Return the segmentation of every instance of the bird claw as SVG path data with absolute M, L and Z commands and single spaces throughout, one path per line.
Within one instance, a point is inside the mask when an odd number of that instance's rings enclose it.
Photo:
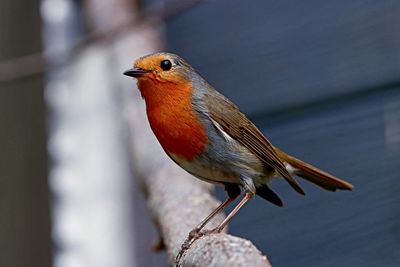
M 201 231 L 201 229 L 196 228 L 190 231 L 187 238 L 181 246 L 181 248 L 177 256 L 176 257 L 176 266 L 179 266 L 179 264 L 181 260 L 183 255 L 190 247 L 195 241 L 201 237 L 206 235 L 220 233 L 223 229 L 224 228 L 217 227 L 216 228 L 209 230 L 205 230 Z
M 196 237 L 200 234 L 200 229 L 198 228 L 194 228 L 194 229 L 190 231 L 188 236 L 187 239 L 188 240 L 192 239 Z
M 216 228 L 209 230 L 205 230 L 198 234 L 201 234 L 201 236 L 213 234 L 221 233 L 223 229 L 223 228 L 216 227 Z
M 179 252 L 176 257 L 176 266 L 179 266 L 180 261 L 183 255 L 190 247 L 195 240 L 202 236 L 199 228 L 195 228 L 189 232 L 188 236 L 181 246 L 181 248 Z

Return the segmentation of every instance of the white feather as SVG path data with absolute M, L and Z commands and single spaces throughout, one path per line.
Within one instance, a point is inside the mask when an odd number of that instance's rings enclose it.
M 211 118 L 210 118 L 213 124 L 219 131 L 227 142 L 231 143 L 235 143 L 236 141 L 228 134 L 227 134 L 217 122 Z

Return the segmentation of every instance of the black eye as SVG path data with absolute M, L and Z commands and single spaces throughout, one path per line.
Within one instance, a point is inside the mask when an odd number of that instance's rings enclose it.
M 171 69 L 172 65 L 171 61 L 169 60 L 164 60 L 162 61 L 161 62 L 160 67 L 165 71 L 167 71 Z

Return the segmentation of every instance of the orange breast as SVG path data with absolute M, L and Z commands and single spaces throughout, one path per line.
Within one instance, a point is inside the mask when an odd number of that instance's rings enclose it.
M 139 87 L 146 102 L 146 108 L 149 121 L 152 129 L 157 138 L 164 149 L 167 153 L 182 157 L 187 160 L 191 160 L 204 151 L 207 140 L 207 136 L 203 125 L 198 120 L 195 115 L 191 105 L 191 97 L 192 89 L 190 85 L 180 86 L 176 84 L 147 82 L 139 82 Z

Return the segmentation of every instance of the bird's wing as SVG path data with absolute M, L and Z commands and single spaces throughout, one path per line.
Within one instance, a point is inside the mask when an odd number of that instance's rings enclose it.
M 221 126 L 223 131 L 235 140 L 259 157 L 266 165 L 271 167 L 278 171 L 278 172 L 297 192 L 304 195 L 304 191 L 288 171 L 272 145 L 250 120 L 242 113 L 239 110 L 231 101 L 216 91 L 210 90 L 204 94 L 205 100 L 209 113 L 210 118 L 215 121 Z

